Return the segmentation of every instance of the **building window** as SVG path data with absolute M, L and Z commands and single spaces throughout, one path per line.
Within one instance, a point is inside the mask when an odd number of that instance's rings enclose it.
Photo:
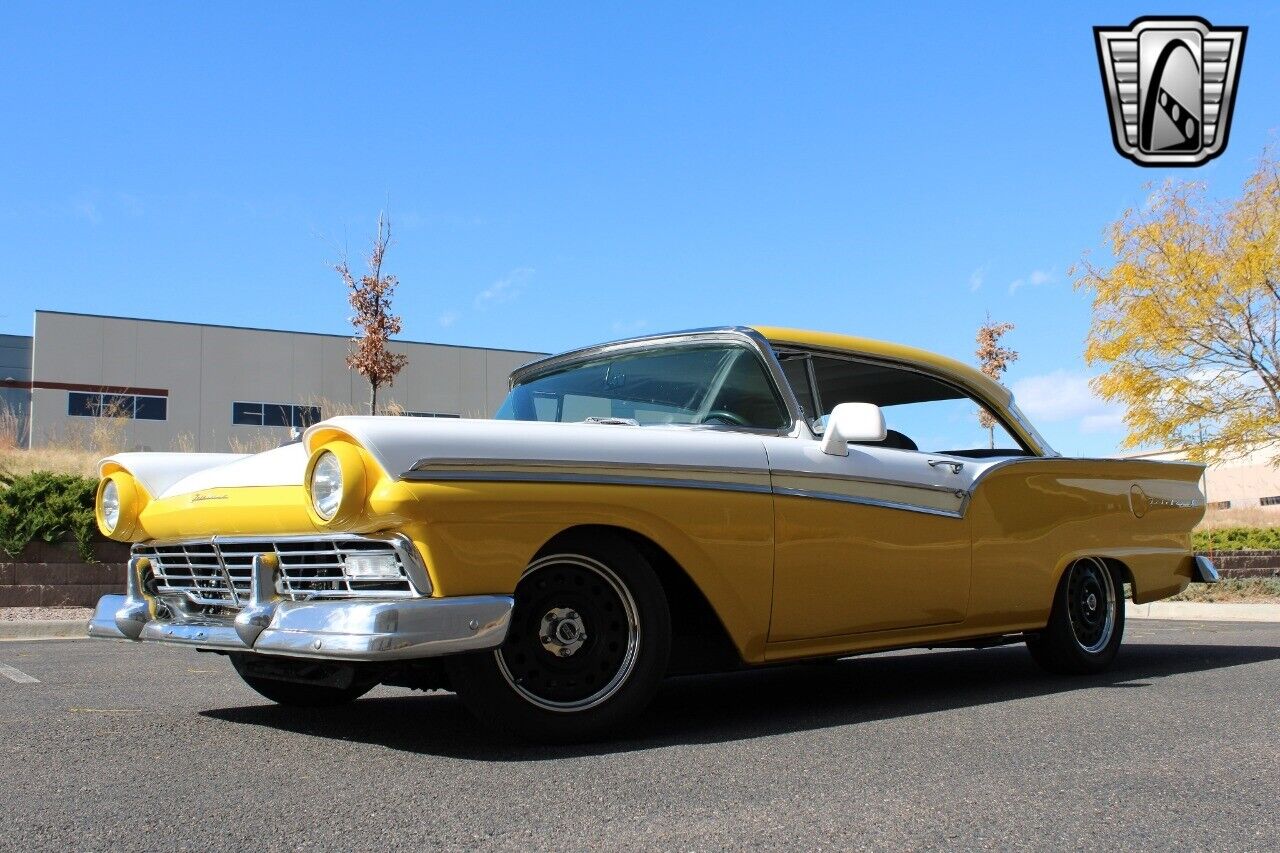
M 1280 495 L 1270 496 L 1261 497 L 1259 501 L 1260 505 L 1265 506 L 1271 506 L 1280 505 Z
M 167 421 L 167 397 L 158 396 L 68 392 L 68 415 L 80 417 L 119 417 L 133 419 Z
M 403 411 L 401 416 L 412 417 L 439 418 L 460 418 L 461 415 L 445 413 L 423 412 Z
M 1205 508 L 1212 510 L 1223 510 L 1231 508 L 1231 501 L 1228 500 L 1224 501 L 1208 502 Z
M 239 425 L 293 427 L 304 428 L 322 420 L 321 407 L 281 403 L 243 402 L 232 402 L 232 423 Z

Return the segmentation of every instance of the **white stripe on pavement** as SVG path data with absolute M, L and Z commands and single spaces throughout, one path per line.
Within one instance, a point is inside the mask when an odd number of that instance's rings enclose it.
M 0 663 L 0 675 L 3 675 L 15 682 L 22 683 L 40 683 L 39 680 L 11 666 Z

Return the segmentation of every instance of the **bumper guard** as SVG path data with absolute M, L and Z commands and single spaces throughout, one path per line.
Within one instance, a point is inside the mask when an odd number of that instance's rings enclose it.
M 440 598 L 357 599 L 308 601 L 284 601 L 275 594 L 275 574 L 278 569 L 274 555 L 265 554 L 254 557 L 250 600 L 235 617 L 194 613 L 168 598 L 164 602 L 145 591 L 144 578 L 149 565 L 145 557 L 133 557 L 128 565 L 127 594 L 102 596 L 88 628 L 90 637 L 171 643 L 205 649 L 297 657 L 357 661 L 386 661 L 443 656 L 497 647 L 505 640 L 513 604 L 512 596 L 492 595 Z

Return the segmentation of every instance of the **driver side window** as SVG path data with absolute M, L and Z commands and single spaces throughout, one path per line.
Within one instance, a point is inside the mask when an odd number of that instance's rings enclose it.
M 1026 452 L 1013 436 L 975 400 L 955 387 L 920 372 L 879 364 L 822 356 L 810 356 L 813 381 L 804 391 L 814 399 L 814 410 L 825 416 L 839 403 L 852 402 L 873 403 L 881 408 L 889 433 L 880 446 L 923 452 L 984 455 L 1002 452 L 1009 455 L 1020 455 Z M 798 378 L 799 370 L 788 373 Z

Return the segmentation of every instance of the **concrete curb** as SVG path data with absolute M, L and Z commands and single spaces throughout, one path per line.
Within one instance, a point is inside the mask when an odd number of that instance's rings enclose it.
M 1174 602 L 1163 601 L 1138 605 L 1126 601 L 1126 618 L 1201 621 L 1213 621 L 1280 622 L 1280 604 L 1276 603 L 1218 602 Z
M 1157 602 L 1140 606 L 1126 601 L 1126 619 L 1145 619 L 1191 621 L 1280 622 L 1280 603 L 1218 603 L 1196 602 Z M 33 620 L 28 621 L 0 622 L 0 642 L 57 639 L 87 639 L 88 621 L 68 620 Z
M 87 639 L 88 622 L 77 620 L 32 620 L 26 621 L 0 622 L 0 642 L 9 641 L 59 639 Z

